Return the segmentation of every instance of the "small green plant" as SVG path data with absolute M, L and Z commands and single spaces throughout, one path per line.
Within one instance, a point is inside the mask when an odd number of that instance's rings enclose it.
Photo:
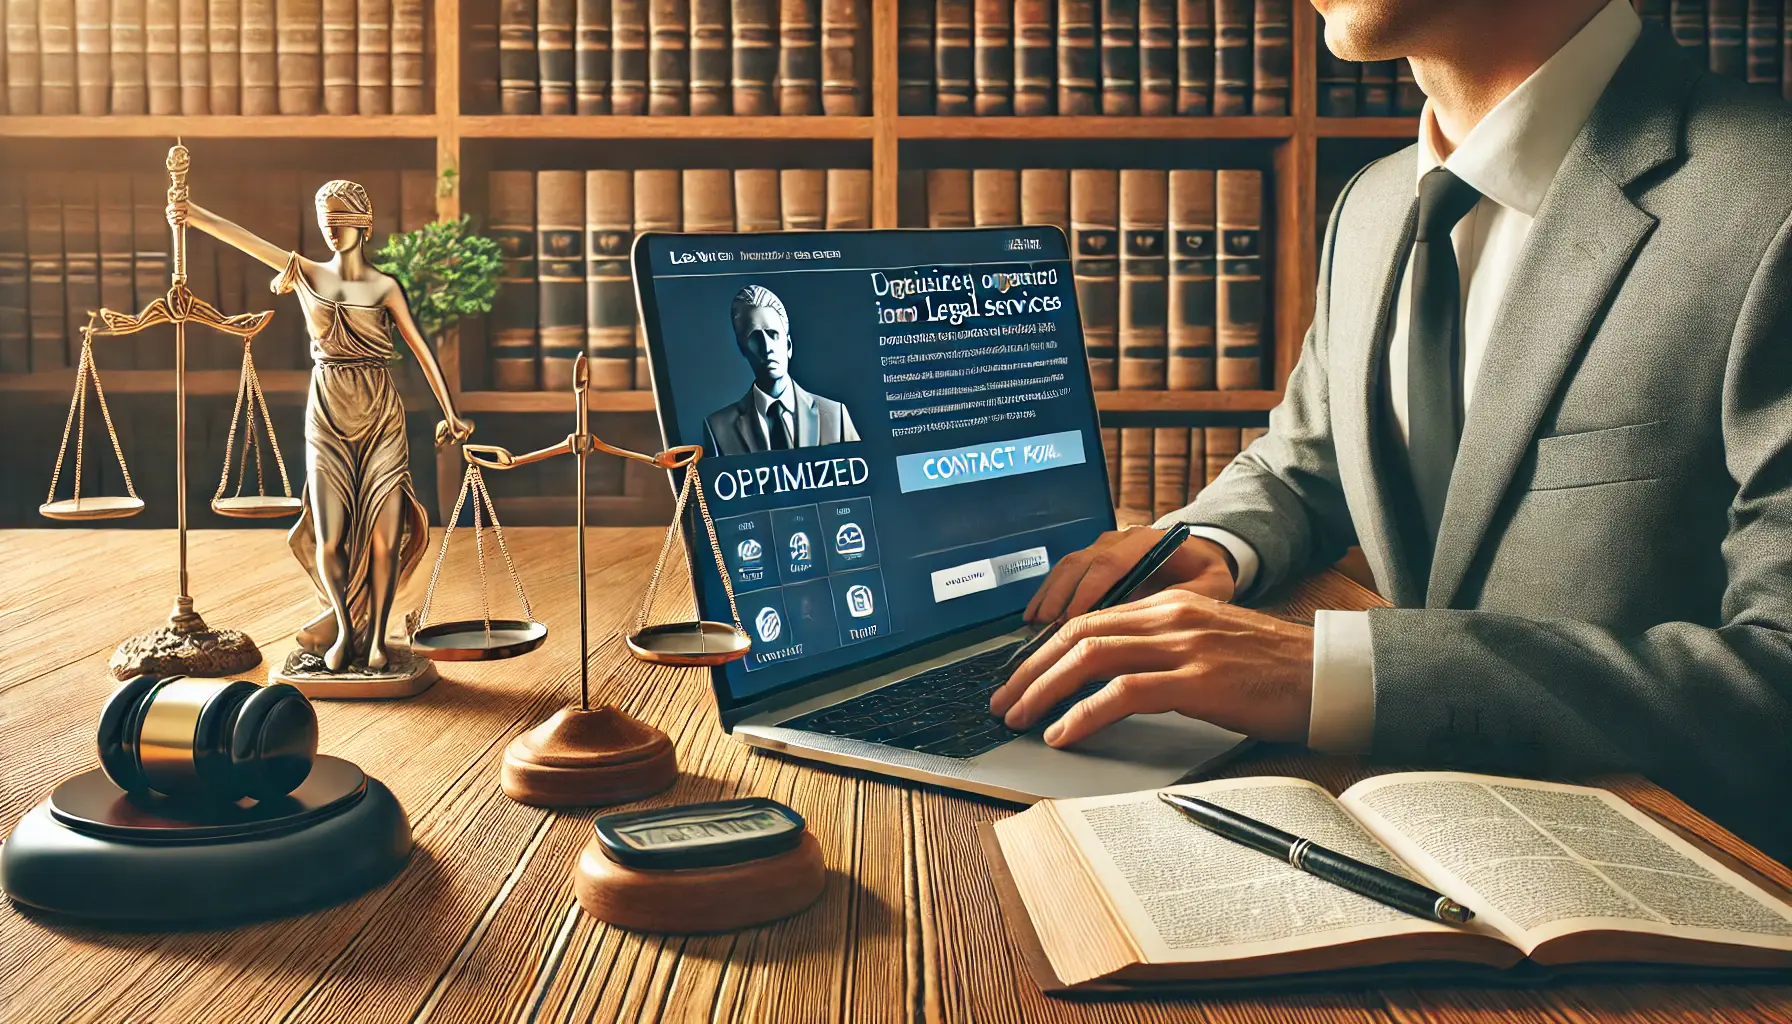
M 432 341 L 461 318 L 490 312 L 502 264 L 502 254 L 498 243 L 473 231 L 468 214 L 455 221 L 436 221 L 413 231 L 391 235 L 385 245 L 376 252 L 373 266 L 399 281 L 421 333 Z

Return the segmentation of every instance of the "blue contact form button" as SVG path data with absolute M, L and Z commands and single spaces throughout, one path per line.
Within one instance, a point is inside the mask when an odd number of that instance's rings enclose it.
M 1086 460 L 1081 431 L 1066 431 L 1056 433 L 992 442 L 952 449 L 904 455 L 897 457 L 900 490 L 906 493 L 1081 464 Z

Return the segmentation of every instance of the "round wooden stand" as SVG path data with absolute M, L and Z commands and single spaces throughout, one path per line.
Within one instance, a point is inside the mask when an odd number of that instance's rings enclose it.
M 684 933 L 722 932 L 743 929 L 792 915 L 810 906 L 822 893 L 826 876 L 821 848 L 813 835 L 805 832 L 796 848 L 769 857 L 718 867 L 671 870 L 643 870 L 612 862 L 596 838 L 583 851 L 573 871 L 575 896 L 583 911 L 602 922 L 637 931 Z
M 590 806 L 629 802 L 667 789 L 679 775 L 674 748 L 665 733 L 610 705 L 586 711 L 568 707 L 512 741 L 502 757 L 501 784 L 506 795 L 519 802 L 536 806 Z

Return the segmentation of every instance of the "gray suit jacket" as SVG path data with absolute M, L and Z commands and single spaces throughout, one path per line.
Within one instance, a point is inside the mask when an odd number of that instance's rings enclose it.
M 1249 541 L 1262 558 L 1260 589 L 1334 561 L 1352 542 L 1361 543 L 1382 592 L 1399 607 L 1370 612 L 1375 694 L 1373 753 L 1377 759 L 1546 776 L 1639 770 L 1769 851 L 1792 855 L 1792 415 L 1792 110 L 1690 66 L 1664 33 L 1646 28 L 1581 131 L 1542 204 L 1497 319 L 1468 414 L 1428 582 L 1408 568 L 1388 487 L 1390 455 L 1374 439 L 1396 271 L 1413 238 L 1415 162 L 1412 148 L 1365 167 L 1342 193 L 1324 239 L 1314 322 L 1268 432 L 1177 518 L 1226 528 Z
M 791 380 L 796 402 L 796 447 L 810 447 L 861 440 L 843 403 L 809 393 Z M 757 411 L 750 388 L 740 400 L 709 415 L 707 422 L 715 454 L 720 456 L 766 451 L 766 443 L 758 427 Z

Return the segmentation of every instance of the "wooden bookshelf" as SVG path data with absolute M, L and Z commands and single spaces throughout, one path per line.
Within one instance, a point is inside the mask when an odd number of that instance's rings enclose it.
M 264 149 L 353 163 L 372 140 L 393 140 L 385 159 L 419 163 L 433 143 L 438 217 L 483 213 L 483 174 L 498 159 L 529 168 L 598 153 L 608 167 L 692 152 L 716 142 L 717 166 L 729 166 L 730 142 L 748 142 L 758 150 L 788 145 L 792 165 L 813 166 L 818 146 L 854 155 L 851 165 L 871 168 L 873 225 L 897 225 L 897 172 L 906 159 L 919 166 L 989 166 L 978 146 L 1018 144 L 1031 153 L 1049 145 L 1057 166 L 1073 166 L 1086 155 L 1112 167 L 1113 154 L 1085 144 L 1173 145 L 1210 143 L 1272 173 L 1266 205 L 1271 280 L 1266 313 L 1273 372 L 1265 390 L 1221 392 L 1107 392 L 1096 396 L 1104 417 L 1187 415 L 1197 425 L 1208 414 L 1262 414 L 1278 403 L 1312 315 L 1320 140 L 1398 140 L 1416 135 L 1415 118 L 1319 118 L 1315 85 L 1316 14 L 1308 3 L 1293 4 L 1291 111 L 1285 117 L 942 117 L 897 114 L 897 1 L 871 0 L 871 93 L 868 117 L 746 117 L 510 116 L 467 112 L 462 69 L 466 21 L 460 0 L 432 0 L 433 114 L 401 116 L 0 116 L 0 146 L 11 154 L 36 152 L 36 161 L 90 160 L 106 140 L 137 140 L 136 147 L 193 138 L 253 155 Z M 484 359 L 477 344 L 462 358 L 460 338 L 451 330 L 440 341 L 440 358 L 460 410 L 467 414 L 566 414 L 571 398 L 557 393 L 495 392 L 471 387 L 462 365 Z M 0 376 L 0 392 L 42 402 L 73 389 L 73 370 Z M 108 391 L 150 393 L 172 390 L 168 371 L 105 371 Z M 643 414 L 654 409 L 650 392 L 594 393 L 593 412 Z M 289 402 L 306 391 L 305 371 L 263 371 L 268 394 Z M 191 373 L 188 386 L 198 395 L 231 395 L 236 387 L 233 371 L 208 370 Z M 438 496 L 444 515 L 451 506 L 459 477 L 457 452 L 438 453 Z M 940 146 L 963 143 L 966 155 L 956 163 L 941 163 Z M 544 497 L 528 508 L 545 516 L 563 505 Z M 631 142 L 642 149 L 587 146 L 594 142 Z

